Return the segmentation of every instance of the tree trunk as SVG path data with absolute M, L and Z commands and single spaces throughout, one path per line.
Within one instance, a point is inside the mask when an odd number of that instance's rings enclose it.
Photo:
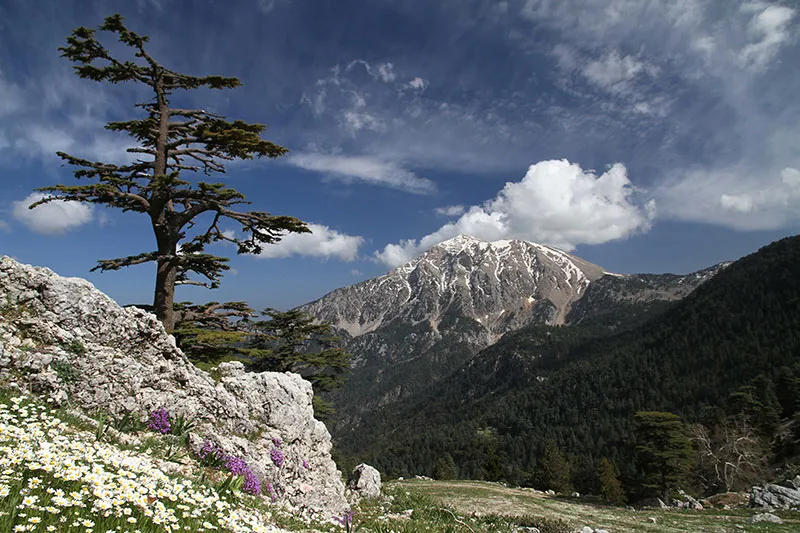
M 171 257 L 159 258 L 158 263 L 154 299 L 154 310 L 157 317 L 163 324 L 168 333 L 172 333 L 175 325 L 174 300 L 174 296 L 175 284 L 177 276 L 177 267 Z

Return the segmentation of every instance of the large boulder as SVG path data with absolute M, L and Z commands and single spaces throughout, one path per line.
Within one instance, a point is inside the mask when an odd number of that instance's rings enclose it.
M 800 507 L 800 490 L 791 488 L 784 487 L 774 484 L 767 484 L 762 487 L 753 487 L 750 496 L 750 507 L 777 508 L 787 509 Z
M 60 277 L 48 269 L 21 264 L 5 256 L 0 259 L 0 383 L 20 386 L 58 403 L 67 398 L 88 412 L 99 410 L 115 415 L 131 412 L 145 418 L 153 410 L 164 408 L 174 415 L 180 414 L 197 422 L 192 443 L 196 450 L 207 439 L 227 453 L 243 458 L 262 479 L 273 486 L 275 499 L 301 509 L 327 516 L 342 513 L 347 507 L 341 476 L 330 456 L 331 442 L 326 426 L 313 416 L 311 384 L 293 373 L 247 373 L 239 362 L 221 365 L 216 379 L 192 365 L 154 315 L 136 308 L 122 308 L 85 279 Z
M 381 476 L 377 469 L 369 465 L 362 463 L 355 467 L 348 480 L 348 488 L 356 495 L 356 499 L 374 499 L 380 497 L 381 491 Z

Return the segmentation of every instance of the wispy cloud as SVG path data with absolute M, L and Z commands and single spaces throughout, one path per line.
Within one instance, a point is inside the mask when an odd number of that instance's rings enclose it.
M 312 153 L 298 153 L 290 156 L 287 161 L 293 165 L 304 169 L 323 173 L 330 178 L 347 182 L 359 182 L 388 187 L 416 194 L 429 194 L 435 192 L 436 186 L 431 180 L 420 177 L 413 172 L 402 168 L 394 163 L 367 156 L 352 156 L 332 154 Z
M 461 205 L 454 205 L 450 206 L 439 207 L 435 208 L 435 213 L 440 216 L 450 217 L 463 215 L 466 210 L 465 206 Z
M 748 25 L 747 32 L 750 42 L 741 50 L 739 57 L 745 65 L 758 69 L 763 69 L 772 61 L 780 49 L 793 38 L 789 25 L 796 15 L 796 11 L 786 6 L 759 2 L 747 2 L 742 6 L 742 10 L 747 13 L 753 13 L 753 17 Z

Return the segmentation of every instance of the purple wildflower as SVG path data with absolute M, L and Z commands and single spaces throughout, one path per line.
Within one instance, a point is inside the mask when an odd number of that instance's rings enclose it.
M 221 449 L 208 439 L 205 439 L 201 448 L 197 455 L 200 459 L 204 459 L 211 454 L 212 458 L 217 456 L 221 454 Z
M 305 458 L 302 463 L 303 467 L 308 470 L 310 470 L 310 466 L 307 460 Z
M 241 488 L 242 491 L 252 495 L 260 495 L 261 491 L 261 485 L 260 481 L 256 475 L 248 468 L 244 474 L 244 481 Z
M 249 470 L 246 463 L 243 459 L 237 457 L 231 456 L 227 456 L 225 462 L 225 466 L 232 474 L 237 475 L 242 475 L 246 474 Z
M 273 486 L 270 482 L 266 482 L 265 484 L 265 488 L 266 490 L 269 494 L 272 502 L 274 502 L 277 500 L 277 496 Z
M 271 459 L 277 467 L 281 467 L 284 463 L 285 457 L 282 451 L 277 448 L 272 448 L 270 455 Z
M 340 517 L 334 517 L 334 520 L 340 524 L 341 526 L 345 527 L 347 531 L 350 531 L 350 527 L 353 523 L 354 513 L 353 511 L 347 511 Z
M 274 437 L 273 436 L 272 441 L 275 447 L 280 448 L 281 448 L 282 444 L 282 440 L 278 437 Z
M 170 422 L 170 418 L 168 410 L 163 408 L 160 408 L 150 413 L 149 418 L 148 429 L 165 434 L 169 433 L 171 428 Z

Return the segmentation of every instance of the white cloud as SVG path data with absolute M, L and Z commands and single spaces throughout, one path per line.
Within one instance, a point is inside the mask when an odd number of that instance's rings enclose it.
M 378 118 L 368 112 L 361 112 L 353 110 L 349 110 L 344 112 L 344 120 L 345 126 L 350 133 L 355 133 L 361 130 L 381 131 L 385 129 L 383 122 Z
M 362 272 L 360 270 L 356 269 L 352 269 L 349 273 L 353 276 L 361 276 L 362 274 Z
M 800 220 L 800 170 L 787 166 L 778 172 L 765 169 L 747 171 L 743 168 L 732 168 L 726 171 L 697 171 L 662 185 L 655 193 L 664 214 L 677 219 L 722 225 L 742 230 L 755 230 L 776 229 Z M 751 179 L 754 173 L 760 178 L 757 182 Z
M 456 221 L 447 224 L 419 240 L 406 240 L 396 244 L 390 244 L 375 254 L 377 260 L 393 267 L 404 263 L 438 243 L 462 233 L 489 240 L 511 238 L 528 240 L 552 245 L 570 251 L 580 244 L 597 244 L 627 237 L 639 231 L 647 231 L 655 214 L 655 204 L 652 200 L 643 205 L 638 205 L 632 201 L 633 190 L 624 165 L 617 163 L 599 176 L 565 160 L 551 160 L 533 164 L 520 182 L 508 182 L 496 197 L 479 206 L 473 206 Z
M 27 206 L 48 196 L 41 193 L 31 193 L 24 200 L 13 202 L 13 217 L 24 224 L 33 231 L 41 234 L 54 235 L 62 234 L 71 229 L 92 221 L 92 209 L 88 204 L 77 202 L 66 202 L 58 200 L 41 205 L 31 210 Z
M 465 206 L 461 205 L 453 205 L 451 206 L 438 207 L 434 210 L 437 215 L 450 217 L 462 215 L 466 210 Z
M 743 12 L 754 11 L 755 13 L 748 27 L 748 35 L 752 41 L 742 49 L 739 56 L 744 64 L 759 69 L 766 67 L 782 46 L 788 42 L 792 36 L 788 27 L 796 13 L 793 9 L 780 5 L 771 5 L 760 2 L 753 2 L 743 5 Z
M 434 183 L 392 163 L 368 156 L 353 156 L 313 153 L 301 153 L 292 155 L 287 159 L 290 164 L 308 170 L 326 173 L 333 178 L 348 182 L 360 182 L 389 187 L 417 194 L 428 194 L 434 192 L 436 188 Z
M 350 262 L 357 258 L 358 250 L 365 240 L 361 237 L 343 234 L 324 225 L 316 224 L 308 224 L 312 234 L 286 234 L 278 244 L 264 245 L 262 253 L 257 257 L 268 258 L 283 258 L 297 255 L 324 258 L 335 258 Z
M 589 62 L 582 67 L 581 72 L 589 82 L 611 93 L 625 93 L 630 90 L 632 82 L 638 77 L 645 74 L 652 76 L 657 75 L 657 69 L 653 66 L 638 58 L 630 55 L 621 55 L 616 51 L 612 51 L 599 58 Z
M 424 90 L 427 86 L 427 81 L 419 77 L 416 77 L 408 82 L 407 87 L 416 90 Z
M 396 79 L 396 75 L 394 72 L 394 67 L 392 63 L 384 63 L 378 65 L 377 70 L 378 71 L 377 75 L 383 82 L 387 83 L 391 83 Z
M 0 220 L 0 230 L 5 231 L 9 231 L 10 229 L 8 223 L 2 220 Z

